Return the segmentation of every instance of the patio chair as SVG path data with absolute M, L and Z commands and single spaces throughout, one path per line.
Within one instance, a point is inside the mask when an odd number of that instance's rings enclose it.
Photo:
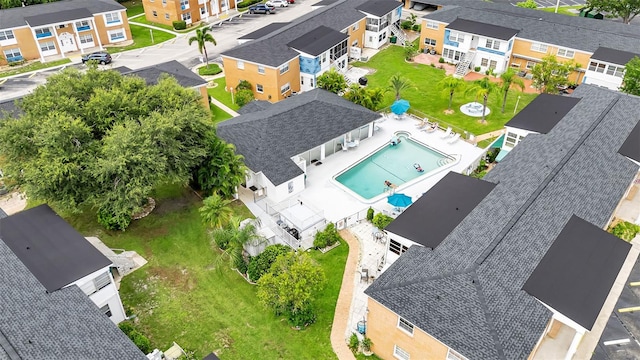
M 455 134 L 452 138 L 447 141 L 450 144 L 455 144 L 453 143 L 457 142 L 461 135 L 459 134 L 461 133 L 455 133 Z
M 452 129 L 451 127 L 447 127 L 447 128 L 444 134 L 441 135 L 441 138 L 444 139 L 445 139 L 451 136 L 452 134 Z
M 421 130 L 424 131 L 427 133 L 431 133 L 435 132 L 438 128 L 438 124 L 436 121 L 435 123 L 431 123 L 425 128 Z

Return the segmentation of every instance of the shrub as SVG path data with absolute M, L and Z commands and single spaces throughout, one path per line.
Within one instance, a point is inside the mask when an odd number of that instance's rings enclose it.
M 618 237 L 626 241 L 631 241 L 640 231 L 640 226 L 626 221 L 622 221 L 609 230 L 613 235 Z
M 290 247 L 280 244 L 272 245 L 266 247 L 264 251 L 258 255 L 250 259 L 247 271 L 248 276 L 251 281 L 256 282 L 265 274 L 269 271 L 273 263 L 279 255 L 292 251 Z
M 374 210 L 370 207 L 367 211 L 367 213 L 366 217 L 368 221 L 372 221 L 374 216 Z
M 185 21 L 183 20 L 176 20 L 178 21 L 173 21 L 172 25 L 175 30 L 182 30 L 186 29 L 187 25 Z
M 247 260 L 243 257 L 245 256 L 236 256 L 238 257 L 234 257 L 233 264 L 236 269 L 242 274 L 246 274 L 248 269 L 248 267 Z
M 435 68 L 437 66 L 435 64 L 431 63 L 430 66 Z
M 131 332 L 135 331 L 135 329 L 131 322 L 125 321 L 118 324 L 118 327 L 128 336 Z
M 198 69 L 199 75 L 205 76 L 210 75 L 215 75 L 221 73 L 222 71 L 218 64 L 210 64 L 207 66 L 203 66 Z
M 368 352 L 371 350 L 371 347 L 373 344 L 371 339 L 367 337 L 365 337 L 362 341 L 361 343 L 363 351 Z
M 445 63 L 445 59 L 442 57 L 440 57 L 438 61 L 440 63 Z
M 237 92 L 235 96 L 235 101 L 237 105 L 241 107 L 247 104 L 253 100 L 254 100 L 254 95 L 252 91 L 247 89 L 242 89 Z
M 25 64 L 26 60 L 23 59 L 23 60 L 14 61 L 8 62 L 8 66 L 12 67 L 21 65 Z
M 243 80 L 239 82 L 239 83 L 236 87 L 236 91 L 245 90 L 252 90 L 252 86 L 251 83 L 246 80 Z
M 533 0 L 525 0 L 527 1 L 523 1 L 516 3 L 517 8 L 518 7 L 534 9 L 537 9 L 537 3 Z
M 316 321 L 316 316 L 313 308 L 309 305 L 303 309 L 295 312 L 288 312 L 288 321 L 290 325 L 301 328 L 313 323 Z
M 105 227 L 106 229 L 111 230 L 123 230 L 127 228 L 131 221 L 131 216 L 128 214 L 116 214 L 112 211 L 108 209 L 100 209 L 97 214 L 97 219 L 98 223 Z
M 229 238 L 225 236 L 214 236 L 214 240 L 219 249 L 224 250 L 225 250 L 228 248 Z
M 401 22 L 401 27 L 403 30 L 407 30 L 411 29 L 413 24 L 412 23 L 410 20 L 406 20 Z
M 262 2 L 262 0 L 246 0 L 239 4 L 237 6 L 237 10 L 240 11 L 245 10 L 250 6 L 254 4 Z
M 420 31 L 421 27 L 419 24 L 415 24 L 412 26 L 412 30 L 417 32 Z
M 334 245 L 338 241 L 341 239 L 339 234 L 333 223 L 330 223 L 326 226 L 325 230 L 317 232 L 315 236 L 313 244 L 315 248 L 323 248 Z
M 358 350 L 360 342 L 356 334 L 354 333 L 352 333 L 351 337 L 350 335 L 348 346 L 351 351 L 352 351 L 355 355 Z
M 135 329 L 131 322 L 125 321 L 126 322 L 121 322 L 118 326 L 142 352 L 146 354 L 152 352 L 152 347 L 150 341 L 146 336 L 139 332 Z
M 476 66 L 474 69 L 475 72 L 480 72 L 481 68 L 480 66 Z
M 393 221 L 393 218 L 384 214 L 380 213 L 379 213 L 374 216 L 373 221 L 372 221 L 374 226 L 381 230 L 383 229 Z

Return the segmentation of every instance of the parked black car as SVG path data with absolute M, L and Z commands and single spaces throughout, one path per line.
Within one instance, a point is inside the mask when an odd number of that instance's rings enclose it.
M 252 14 L 256 13 L 267 14 L 271 14 L 275 13 L 275 7 L 271 6 L 267 6 L 266 4 L 259 4 L 249 7 L 249 13 Z
M 101 51 L 103 52 L 95 52 L 90 54 L 86 54 L 82 56 L 82 63 L 86 63 L 88 61 L 95 61 L 103 65 L 111 63 L 112 59 L 111 55 L 109 53 L 105 52 Z

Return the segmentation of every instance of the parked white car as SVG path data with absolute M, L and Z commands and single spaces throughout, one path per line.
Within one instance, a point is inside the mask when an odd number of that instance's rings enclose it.
M 265 3 L 267 6 L 280 7 L 288 7 L 289 4 L 287 0 L 270 0 Z

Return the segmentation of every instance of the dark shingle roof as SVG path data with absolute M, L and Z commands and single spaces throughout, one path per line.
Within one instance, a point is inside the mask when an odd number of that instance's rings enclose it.
M 535 297 L 555 310 L 570 318 L 586 329 L 591 330 L 598 316 L 616 278 L 631 248 L 631 244 L 585 221 L 574 215 L 569 220 L 524 285 L 523 290 Z
M 324 6 L 330 5 L 340 0 L 322 0 L 312 5 L 313 6 L 315 7 Z
M 348 35 L 324 26 L 320 26 L 312 30 L 288 43 L 287 45 L 294 49 L 309 54 L 313 56 L 317 56 L 333 47 L 349 37 Z
M 547 133 L 581 100 L 578 98 L 547 94 L 541 94 L 532 101 L 531 105 L 524 108 L 505 125 L 511 127 L 542 133 Z
M 261 100 L 253 100 L 246 105 L 240 108 L 237 112 L 242 115 L 258 111 L 260 111 L 264 110 L 268 108 L 273 104 L 269 102 Z
M 291 23 L 288 22 L 274 22 L 257 30 L 245 35 L 238 38 L 238 40 L 253 40 L 258 39 L 271 33 Z
M 235 145 L 238 153 L 242 154 L 248 167 L 255 172 L 261 172 L 276 186 L 304 173 L 290 158 L 309 150 L 348 132 L 378 119 L 380 115 L 363 107 L 350 102 L 337 95 L 321 89 L 315 89 L 286 99 L 272 105 L 265 110 L 240 116 L 218 124 L 217 133 L 224 140 Z
M 435 249 L 448 235 L 477 205 L 495 186 L 494 184 L 456 173 L 450 172 L 413 204 L 404 211 L 384 229 L 388 231 L 427 247 Z
M 582 99 L 548 134 L 527 136 L 505 159 L 482 179 L 497 185 L 434 250 L 414 245 L 382 274 L 366 291 L 369 296 L 469 359 L 527 359 L 553 314 L 541 302 L 521 289 L 571 217 L 575 215 L 600 228 L 604 227 L 638 171 L 638 166 L 616 152 L 638 122 L 638 118 L 628 116 L 631 110 L 640 107 L 640 99 L 588 85 L 580 85 L 572 95 Z M 448 313 L 458 308 L 465 309 L 459 312 Z M 466 317 L 478 318 L 474 322 Z
M 366 0 L 338 0 L 333 4 L 316 10 L 299 18 L 294 22 L 260 39 L 243 44 L 223 53 L 221 55 L 275 67 L 279 66 L 297 57 L 300 53 L 290 48 L 287 44 L 319 26 L 325 26 L 337 31 L 341 31 L 367 16 L 354 8 Z
M 110 261 L 70 225 L 59 216 L 47 205 L 40 206 L 20 212 L 0 220 L 0 237 L 4 242 L 49 292 L 58 290 L 85 276 L 110 265 Z
M 133 75 L 138 76 L 144 79 L 148 85 L 156 85 L 162 74 L 167 74 L 175 78 L 180 85 L 187 88 L 199 86 L 207 84 L 207 81 L 202 78 L 177 61 L 174 60 L 126 72 L 120 72 L 124 75 Z
M 3 275 L 0 284 L 0 359 L 23 360 L 39 359 L 128 360 L 146 360 L 145 356 L 111 320 L 101 312 L 93 302 L 75 285 L 50 293 L 45 288 L 4 242 L 0 238 L 0 261 Z
M 53 24 L 65 22 L 69 22 L 74 20 L 86 18 L 92 18 L 93 14 L 88 9 L 84 8 L 75 8 L 77 9 L 72 9 L 54 12 L 53 13 L 41 14 L 38 15 L 25 17 L 25 20 L 30 27 L 36 27 L 45 25 L 49 24 Z
M 374 15 L 378 17 L 382 17 L 397 8 L 402 6 L 402 3 L 394 0 L 369 0 L 364 3 L 356 8 L 356 9 L 369 14 Z
M 461 19 L 457 19 L 446 26 L 447 28 L 464 32 L 481 35 L 502 40 L 508 40 L 518 33 L 518 30 L 506 27 L 489 24 L 470 20 Z
M 8 216 L 4 210 L 0 208 L 0 219 L 5 218 Z
M 438 0 L 438 4 L 447 5 L 439 10 L 424 16 L 424 18 L 452 24 L 456 19 L 464 19 L 511 28 L 519 30 L 517 37 L 579 50 L 592 53 L 599 47 L 605 45 L 610 48 L 626 51 L 640 48 L 640 28 L 636 25 L 627 25 L 611 21 L 595 21 L 591 19 L 580 17 L 570 17 L 563 15 L 516 7 L 509 4 L 504 4 L 473 0 Z
M 41 21 L 45 21 L 47 16 L 51 14 L 57 14 L 49 23 L 54 23 L 60 19 L 64 19 L 59 21 L 74 20 L 72 19 L 66 19 L 73 11 L 80 10 L 78 14 L 79 18 L 84 18 L 88 11 L 89 15 L 112 11 L 125 10 L 124 6 L 112 0 L 65 0 L 54 2 L 0 10 L 0 29 L 6 29 L 25 26 L 27 25 L 26 19 L 31 17 L 41 25 L 48 24 L 46 22 L 41 24 Z
M 605 61 L 611 63 L 621 65 L 625 65 L 636 56 L 640 57 L 640 54 L 624 51 L 612 49 L 605 47 L 601 46 L 595 51 L 591 57 L 592 59 L 597 60 Z
M 640 121 L 634 128 L 618 151 L 622 155 L 626 156 L 636 161 L 640 162 Z

